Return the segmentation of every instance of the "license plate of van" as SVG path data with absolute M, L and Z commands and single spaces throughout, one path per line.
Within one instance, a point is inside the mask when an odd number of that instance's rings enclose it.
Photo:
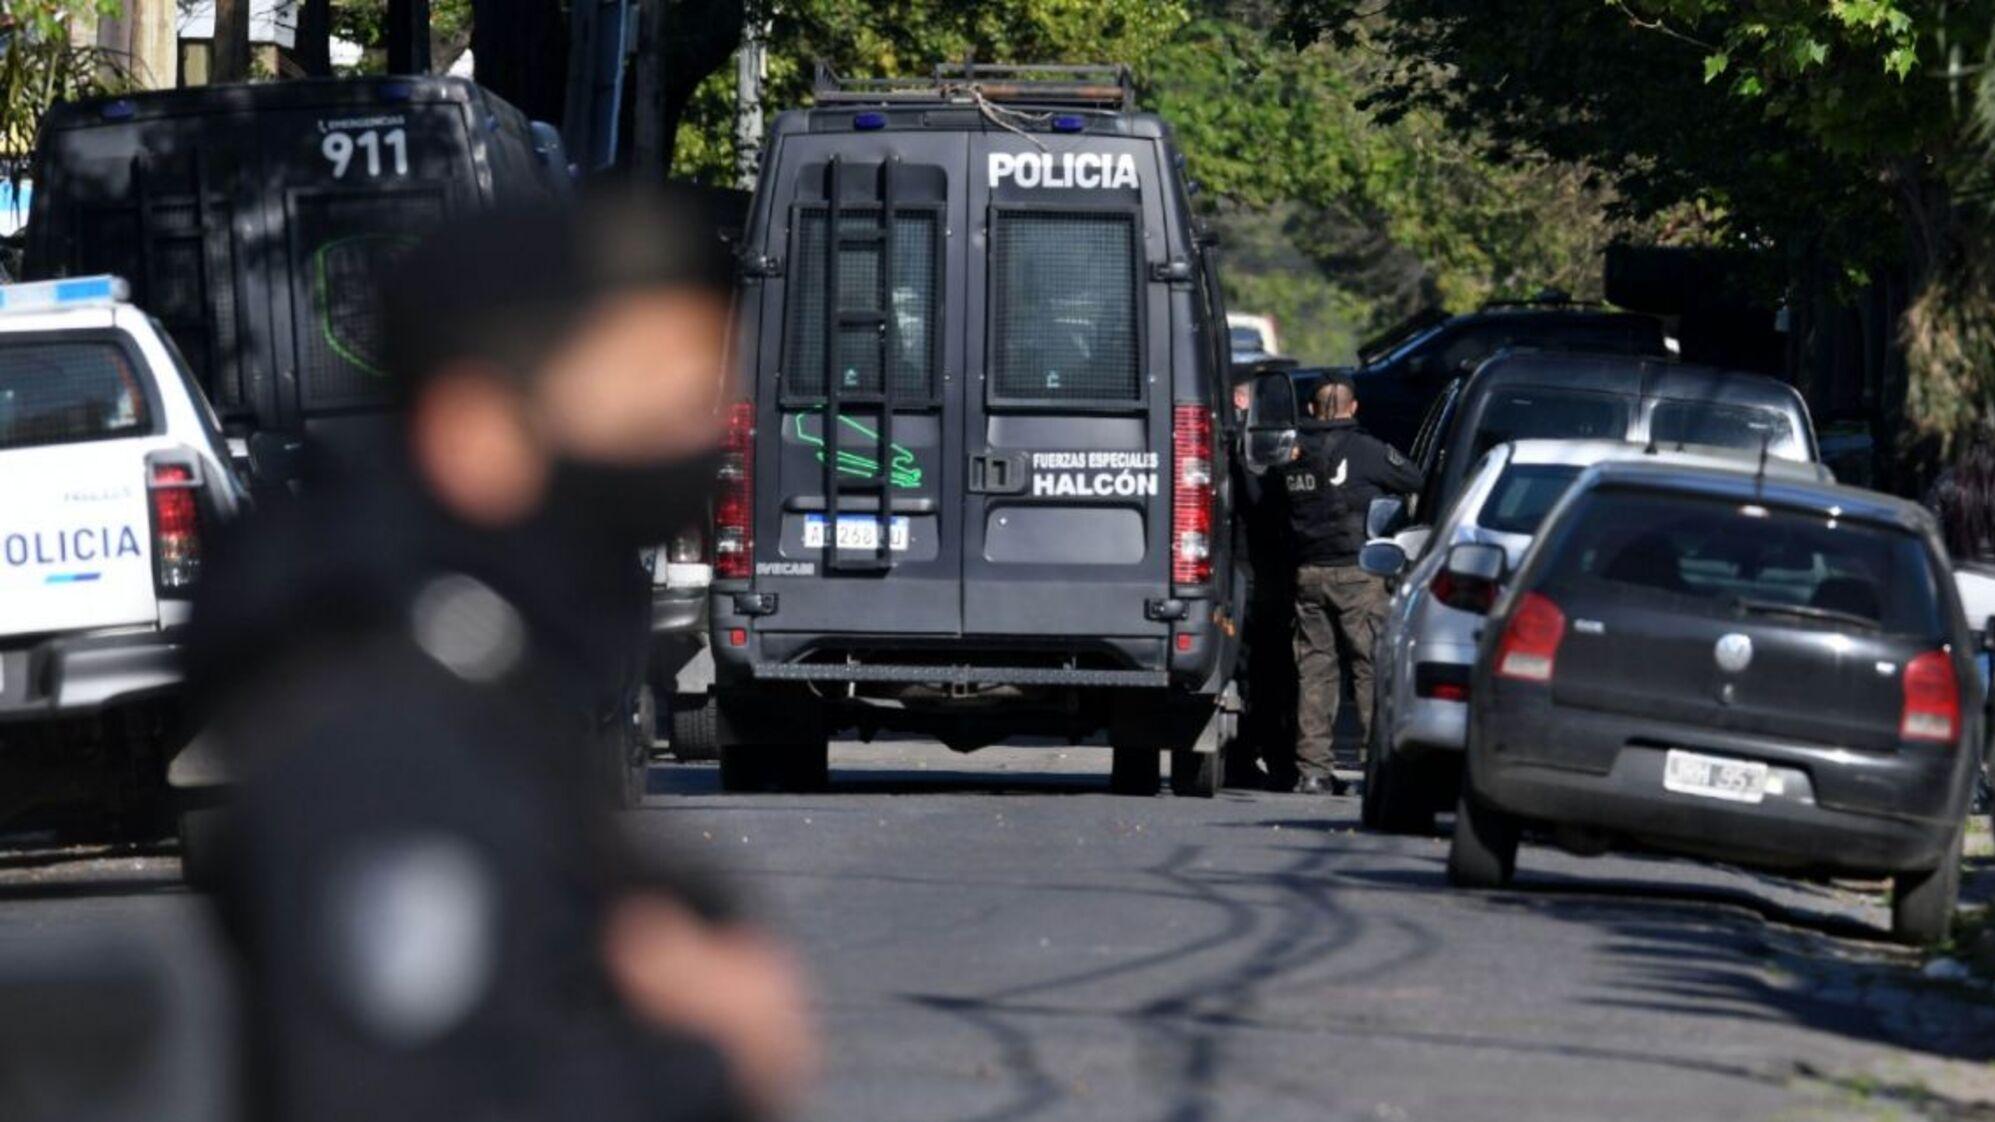
M 1666 753 L 1663 786 L 1671 792 L 1735 802 L 1754 804 L 1762 802 L 1766 794 L 1769 769 L 1766 763 L 1711 756 L 1672 748 Z
M 836 548 L 843 550 L 878 550 L 881 519 L 868 515 L 838 517 Z M 825 547 L 829 518 L 823 515 L 807 515 L 804 526 L 804 548 L 819 549 Z M 903 515 L 890 518 L 887 547 L 893 552 L 906 551 L 909 546 L 909 519 Z

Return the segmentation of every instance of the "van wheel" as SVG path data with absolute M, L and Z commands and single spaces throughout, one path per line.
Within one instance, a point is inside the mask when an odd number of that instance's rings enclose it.
M 1161 775 L 1161 753 L 1156 748 L 1135 746 L 1114 746 L 1112 750 L 1111 791 L 1116 794 L 1148 797 L 1155 796 L 1158 792 Z
M 780 751 L 781 768 L 780 785 L 783 790 L 798 792 L 817 792 L 826 790 L 829 786 L 828 739 L 820 738 L 801 744 L 784 746 Z
M 1516 819 L 1478 801 L 1465 783 L 1457 805 L 1456 823 L 1447 863 L 1448 882 L 1458 887 L 1491 889 L 1506 886 L 1514 876 L 1520 829 Z
M 1407 763 L 1381 751 L 1375 742 L 1367 760 L 1366 779 L 1361 805 L 1362 820 L 1370 828 L 1387 834 L 1430 835 L 1434 834 L 1434 813 L 1428 791 L 1422 790 L 1418 782 L 1424 775 L 1422 770 L 1409 767 Z
M 1172 751 L 1170 783 L 1173 794 L 1182 797 L 1214 798 L 1221 787 L 1224 762 L 1223 752 L 1198 752 L 1186 749 Z
M 717 750 L 721 790 L 733 793 L 759 792 L 770 789 L 774 784 L 776 747 L 767 745 L 736 743 L 721 743 Z
M 706 761 L 718 759 L 720 752 L 719 708 L 710 694 L 696 695 L 682 695 L 674 700 L 670 712 L 670 750 L 675 758 L 682 761 Z
M 783 791 L 807 792 L 824 790 L 828 785 L 828 741 L 821 739 L 800 744 L 722 744 L 718 750 L 721 787 L 723 791 L 733 793 Z
M 1931 945 L 1944 941 L 1950 934 L 1959 890 L 1962 858 L 1962 840 L 1958 832 L 1939 866 L 1935 869 L 1897 874 L 1892 880 L 1892 936 L 1898 941 L 1916 946 Z

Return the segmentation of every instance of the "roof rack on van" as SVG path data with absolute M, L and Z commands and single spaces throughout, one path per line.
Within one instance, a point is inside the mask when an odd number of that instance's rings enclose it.
M 1126 64 L 1054 65 L 1007 65 L 970 63 L 938 64 L 927 78 L 848 78 L 840 76 L 826 61 L 817 62 L 812 91 L 817 105 L 964 103 L 978 101 L 1046 107 L 1107 109 L 1129 111 L 1135 108 L 1134 79 Z

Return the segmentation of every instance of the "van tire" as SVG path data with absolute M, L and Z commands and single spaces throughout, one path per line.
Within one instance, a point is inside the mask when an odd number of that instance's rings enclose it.
M 718 705 L 710 694 L 676 696 L 670 708 L 669 748 L 673 756 L 680 761 L 711 761 L 719 758 L 721 749 Z
M 722 744 L 718 751 L 721 789 L 730 793 L 769 792 L 812 792 L 826 790 L 829 781 L 828 741 L 819 739 L 802 743 L 780 744 Z
M 1180 797 L 1215 798 L 1222 784 L 1224 756 L 1222 752 L 1201 752 L 1183 749 L 1172 751 L 1170 782 L 1172 793 Z
M 798 792 L 821 792 L 829 788 L 828 739 L 820 738 L 800 744 L 782 748 L 780 785 L 783 790 Z
M 1914 946 L 1928 946 L 1942 942 L 1950 935 L 1959 891 L 1962 859 L 1962 831 L 1957 831 L 1938 868 L 1897 874 L 1892 881 L 1892 909 L 1891 932 L 1894 940 Z
M 1161 776 L 1161 752 L 1154 747 L 1117 745 L 1112 748 L 1112 763 L 1109 789 L 1115 794 L 1148 797 L 1153 797 L 1158 793 Z
M 1433 807 L 1429 792 L 1422 789 L 1417 781 L 1426 778 L 1426 769 L 1410 768 L 1404 760 L 1396 759 L 1374 743 L 1368 755 L 1364 789 L 1361 801 L 1361 816 L 1366 827 L 1388 834 L 1431 836 L 1435 831 Z
M 1493 889 L 1508 885 L 1513 878 L 1521 830 L 1516 819 L 1483 803 L 1476 798 L 1465 782 L 1458 804 L 1455 828 L 1447 862 L 1447 880 L 1455 887 Z

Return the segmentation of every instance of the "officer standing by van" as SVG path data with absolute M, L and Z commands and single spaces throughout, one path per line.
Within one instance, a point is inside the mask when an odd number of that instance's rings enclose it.
M 1312 419 L 1301 425 L 1293 460 L 1280 469 L 1290 522 L 1295 570 L 1295 652 L 1298 680 L 1296 763 L 1298 792 L 1344 794 L 1345 784 L 1333 775 L 1333 738 L 1340 706 L 1343 668 L 1349 666 L 1363 739 L 1372 717 L 1372 641 L 1387 598 L 1384 582 L 1358 567 L 1358 555 L 1366 541 L 1365 520 L 1370 501 L 1383 495 L 1412 493 L 1421 487 L 1424 475 L 1399 451 L 1363 431 L 1356 419 L 1358 408 L 1355 386 L 1347 374 L 1333 372 L 1322 379 L 1311 400 Z

